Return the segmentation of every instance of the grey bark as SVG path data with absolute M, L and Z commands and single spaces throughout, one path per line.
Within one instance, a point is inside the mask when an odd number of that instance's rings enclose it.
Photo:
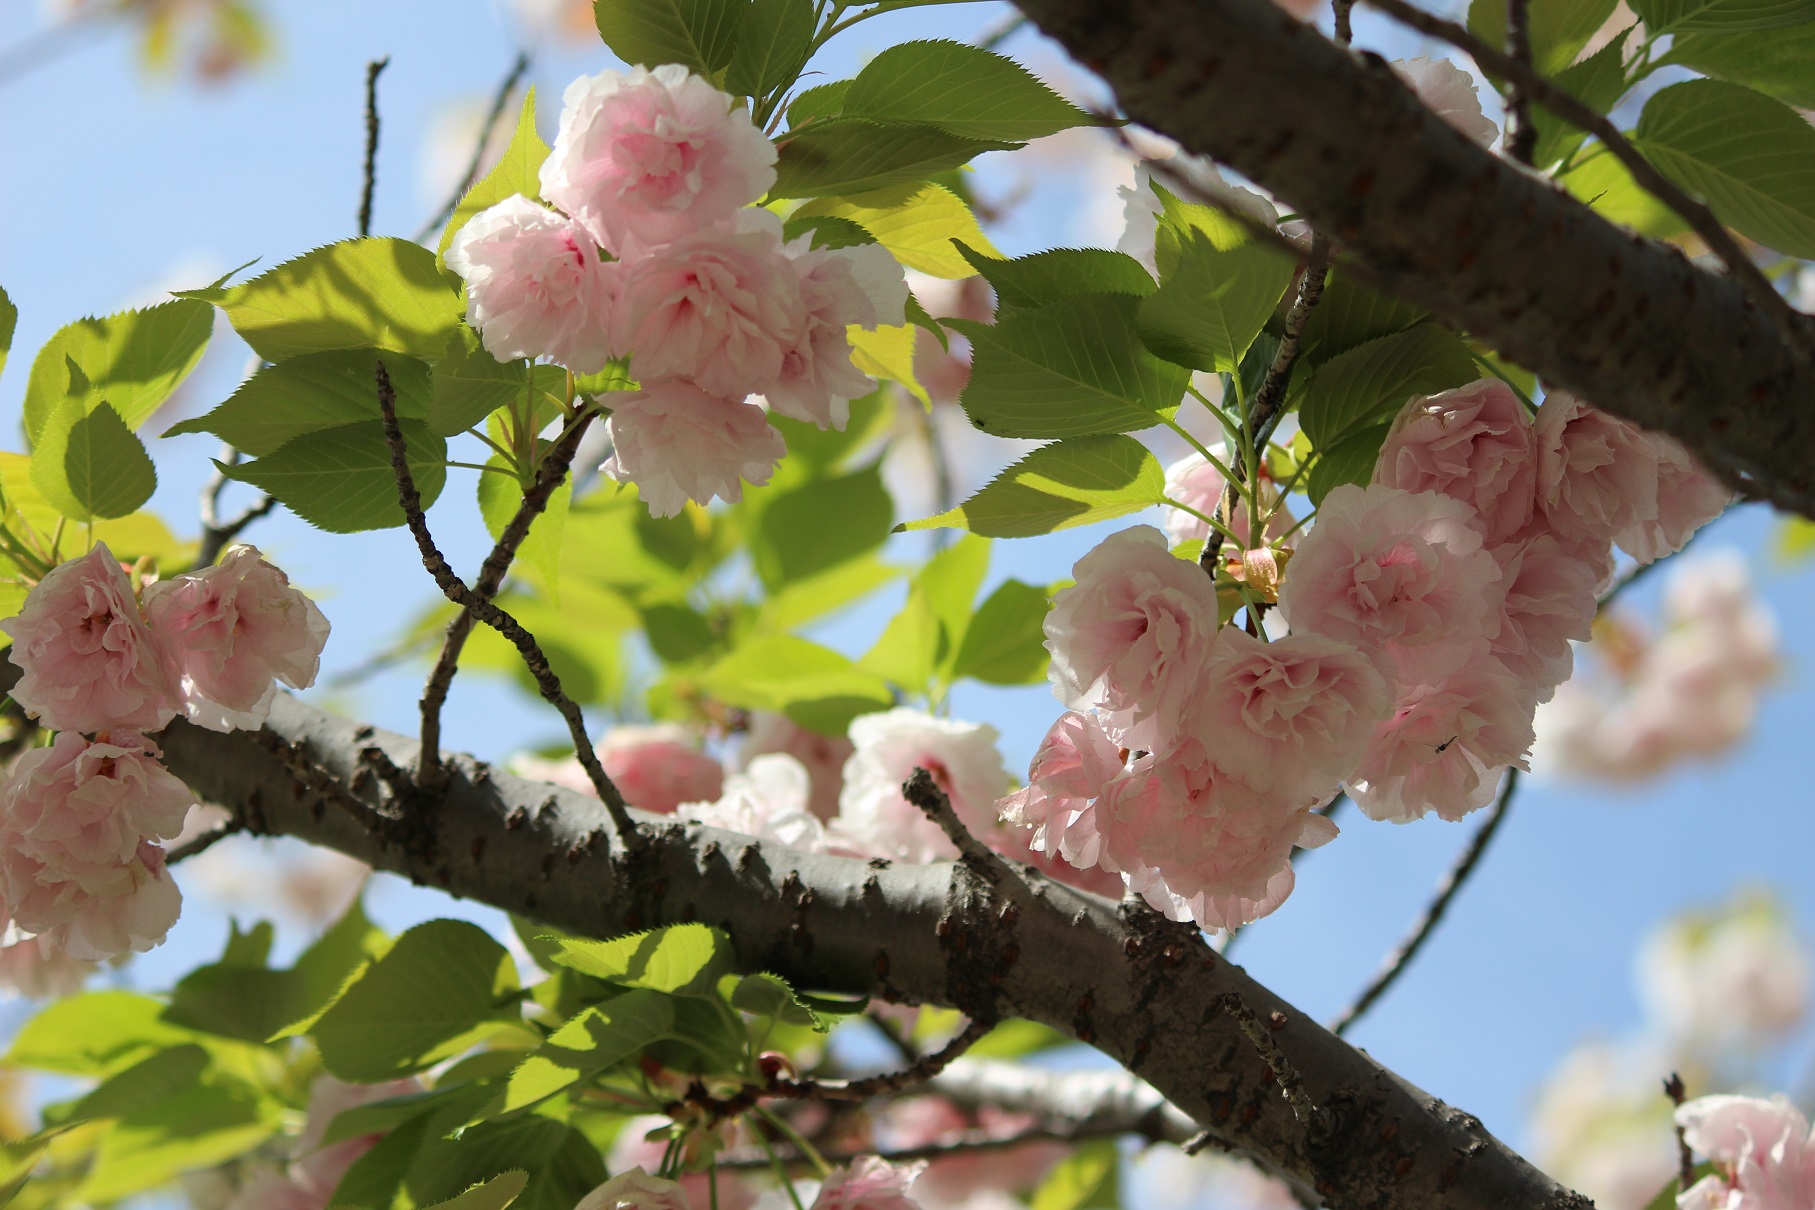
M 1110 84 L 1126 114 L 1199 153 L 1229 164 L 1288 203 L 1385 285 L 1491 344 L 1512 359 L 1603 408 L 1683 440 L 1720 475 L 1788 509 L 1815 517 L 1815 365 L 1787 342 L 1732 279 L 1698 268 L 1676 249 L 1614 226 L 1559 189 L 1475 145 L 1422 106 L 1376 55 L 1342 49 L 1266 0 L 1016 0 L 1032 21 Z M 1805 348 L 1815 348 L 1815 319 L 1803 324 Z
M 637 816 L 648 842 L 630 854 L 615 846 L 605 809 L 594 799 L 516 778 L 464 755 L 447 757 L 448 782 L 432 790 L 415 783 L 416 741 L 337 717 L 280 694 L 265 731 L 222 735 L 177 722 L 161 736 L 168 766 L 202 796 L 226 808 L 251 832 L 300 836 L 425 884 L 588 935 L 607 936 L 666 923 L 699 920 L 725 929 L 744 968 L 773 970 L 805 987 L 954 1007 L 976 1017 L 1025 1016 L 1092 1045 L 1143 1078 L 1222 1146 L 1242 1153 L 1333 1207 L 1443 1207 L 1458 1210 L 1587 1206 L 1493 1138 L 1477 1120 L 1432 1098 L 1340 1040 L 1212 952 L 1195 930 L 1021 872 L 995 881 L 963 862 L 914 866 L 807 854 L 657 817 Z M 1319 1113 L 1311 1127 L 1300 1126 L 1259 1055 L 1220 1006 L 1233 991 L 1265 1021 Z

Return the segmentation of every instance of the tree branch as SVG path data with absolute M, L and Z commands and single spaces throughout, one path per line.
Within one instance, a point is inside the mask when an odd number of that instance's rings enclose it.
M 815 1098 L 828 1100 L 861 1101 L 922 1084 L 936 1076 L 993 1028 L 994 1021 L 972 1018 L 964 1028 L 940 1049 L 922 1056 L 906 1069 L 853 1080 L 825 1081 L 809 1078 L 797 1081 L 776 1080 L 765 1090 L 765 1094 L 791 1098 Z
M 229 479 L 218 466 L 205 482 L 201 497 L 200 514 L 203 528 L 198 544 L 197 554 L 191 570 L 200 570 L 213 565 L 223 549 L 230 544 L 253 522 L 270 514 L 276 506 L 276 499 L 265 492 L 258 502 L 249 506 L 231 521 L 221 522 L 219 512 L 221 498 Z M 230 444 L 224 444 L 218 460 L 230 466 L 239 462 L 239 451 Z
M 363 163 L 361 199 L 358 214 L 358 234 L 362 237 L 370 236 L 375 189 L 376 159 L 380 130 L 380 121 L 377 103 L 377 79 L 389 63 L 389 56 L 368 62 L 365 80 L 365 129 L 366 137 Z
M 1802 405 L 1815 394 L 1815 373 L 1738 282 L 1697 268 L 1678 250 L 1622 231 L 1556 187 L 1485 151 L 1426 109 L 1377 58 L 1344 50 L 1265 0 L 1018 0 L 1024 13 L 1112 86 L 1124 112 L 1194 152 L 1227 163 L 1283 199 L 1391 290 L 1479 336 L 1505 355 L 1612 412 L 1682 440 L 1733 484 L 1752 478 L 1761 493 L 1783 506 L 1815 517 L 1815 412 Z M 1815 340 L 1815 320 L 1792 315 L 1791 327 Z
M 1532 121 L 1528 88 L 1522 75 L 1516 79 L 1509 79 L 1506 97 L 1508 120 L 1504 146 L 1511 158 L 1529 167 L 1534 161 L 1538 132 Z M 1506 0 L 1506 51 L 1509 58 L 1529 71 L 1533 61 L 1529 24 L 1529 0 Z
M 477 181 L 486 150 L 503 115 L 510 96 L 530 67 L 531 59 L 527 51 L 520 51 L 496 91 L 483 123 L 468 167 L 443 207 L 416 232 L 414 239 L 420 243 L 432 235 L 450 219 L 464 196 Z

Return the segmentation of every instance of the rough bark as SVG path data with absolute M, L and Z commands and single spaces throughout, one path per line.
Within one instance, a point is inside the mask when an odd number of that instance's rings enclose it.
M 449 757 L 447 785 L 431 791 L 415 783 L 416 741 L 333 716 L 282 694 L 264 732 L 222 735 L 177 722 L 161 736 L 168 766 L 204 797 L 228 809 L 250 832 L 297 835 L 423 883 L 584 934 L 605 936 L 665 923 L 700 920 L 725 929 L 746 969 L 771 969 L 807 987 L 949 1006 L 983 1018 L 1022 1015 L 1089 1043 L 1146 1080 L 1221 1145 L 1244 1153 L 1334 1207 L 1557 1208 L 1587 1206 L 1494 1139 L 1478 1121 L 1411 1086 L 1215 955 L 1193 929 L 1034 877 L 997 880 L 963 862 L 916 866 L 811 855 L 657 817 L 638 816 L 649 842 L 632 854 L 615 847 L 605 810 L 593 799 L 507 775 L 467 756 Z M 1258 1053 L 1220 1006 L 1231 991 L 1265 1021 L 1319 1113 L 1310 1128 L 1299 1125 Z
M 1490 343 L 1508 357 L 1610 411 L 1682 439 L 1723 476 L 1790 510 L 1815 514 L 1815 362 L 1792 348 L 1731 278 L 1696 267 L 1678 250 L 1616 227 L 1556 187 L 1479 147 L 1425 109 L 1376 55 L 1342 49 L 1266 0 L 1016 0 L 1027 17 L 1110 84 L 1127 115 L 1260 182 L 1333 239 L 1383 284 Z M 1815 320 L 1809 320 L 1804 345 L 1815 349 Z

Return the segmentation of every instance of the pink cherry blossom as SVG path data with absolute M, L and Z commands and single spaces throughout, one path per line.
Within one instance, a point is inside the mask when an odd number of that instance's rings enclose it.
M 1378 725 L 1390 715 L 1392 704 L 1387 685 L 1365 657 L 1349 644 L 1311 634 L 1297 634 L 1266 643 L 1231 625 L 1221 631 L 1190 713 L 1192 729 L 1219 768 L 1259 795 L 1307 806 L 1329 800 L 1340 783 L 1353 772 Z
M 41 937 L 22 935 L 14 928 L 6 930 L 9 938 L 0 951 L 0 991 L 33 999 L 63 998 L 79 991 L 87 978 L 98 969 L 95 963 L 79 959 Z
M 180 913 L 181 895 L 165 866 L 163 849 L 142 841 L 130 863 L 85 868 L 76 878 L 19 850 L 0 855 L 0 894 L 7 898 L 18 922 L 75 958 L 88 961 L 110 960 L 131 952 L 144 952 L 161 944 Z
M 575 1206 L 574 1210 L 692 1210 L 692 1205 L 685 1190 L 676 1182 L 650 1176 L 639 1166 L 619 1173 L 604 1184 L 591 1191 Z
M 972 1197 L 990 1191 L 1026 1190 L 1038 1184 L 1050 1169 L 1068 1153 L 1063 1143 L 1034 1142 L 1012 1147 L 955 1153 L 932 1160 L 915 1185 L 916 1194 L 933 1206 L 967 1206 Z M 969 1113 L 941 1095 L 911 1097 L 888 1104 L 876 1123 L 876 1143 L 890 1150 L 920 1148 L 979 1133 L 993 1138 L 1011 1138 L 1040 1124 L 1035 1117 L 984 1105 Z
M 1200 453 L 1192 453 L 1168 466 L 1165 472 L 1165 493 L 1167 497 L 1209 517 L 1216 517 L 1225 493 L 1226 482 L 1218 468 Z M 1181 509 L 1167 507 L 1164 511 L 1164 523 L 1167 534 L 1174 543 L 1207 539 L 1212 529 L 1207 522 Z M 1279 539 L 1293 527 L 1294 519 L 1288 510 L 1278 505 L 1278 487 L 1263 468 L 1260 483 L 1262 508 L 1274 510 L 1265 531 L 1269 539 Z M 1228 528 L 1246 544 L 1250 533 L 1250 515 L 1244 502 L 1239 501 Z M 1220 460 L 1227 460 L 1225 447 L 1219 444 L 1208 448 Z M 1284 544 L 1289 547 L 1296 544 L 1288 538 Z
M 1698 529 L 1720 515 L 1734 497 L 1732 490 L 1714 476 L 1706 467 L 1675 439 L 1659 434 L 1643 433 L 1644 439 L 1656 456 L 1658 475 L 1656 519 L 1636 520 L 1614 533 L 1614 542 L 1641 563 L 1649 563 L 1681 549 Z
M 1489 649 L 1512 674 L 1531 688 L 1540 702 L 1549 700 L 1556 687 L 1569 678 L 1573 665 L 1571 642 L 1588 642 L 1598 605 L 1597 590 L 1601 568 L 1570 553 L 1550 534 L 1541 534 L 1494 548 L 1493 553 L 1501 567 L 1506 590 L 1500 620 Z
M 916 768 L 924 768 L 950 799 L 957 816 L 976 834 L 987 834 L 995 823 L 994 803 L 1008 788 L 1009 778 L 996 744 L 998 732 L 991 726 L 938 718 L 907 708 L 859 716 L 848 729 L 856 750 L 845 767 L 839 814 L 832 826 L 833 839 L 861 854 L 911 862 L 926 862 L 956 855 L 943 830 L 903 797 L 901 788 Z
M 256 729 L 266 722 L 278 679 L 297 690 L 314 684 L 330 625 L 311 599 L 291 586 L 283 572 L 264 560 L 254 546 L 237 545 L 216 565 L 151 585 L 145 592 L 145 610 L 191 722 L 212 730 Z
M 1406 823 L 1433 811 L 1451 822 L 1491 802 L 1503 770 L 1511 766 L 1525 767 L 1525 756 L 1533 741 L 1532 718 L 1536 703 L 1530 689 L 1479 648 L 1474 658 L 1440 681 L 1413 686 L 1401 696 L 1392 718 L 1380 726 L 1347 790 L 1366 814 L 1373 819 Z
M 1417 94 L 1420 101 L 1455 129 L 1484 147 L 1491 145 L 1500 133 L 1495 123 L 1484 115 L 1473 78 L 1449 60 L 1418 57 L 1390 63 L 1396 75 Z
M 683 379 L 712 394 L 735 399 L 771 389 L 781 381 L 787 359 L 808 333 L 808 316 L 800 279 L 781 250 L 781 220 L 767 210 L 743 210 L 728 223 L 683 235 L 670 244 L 624 265 L 621 292 L 611 321 L 613 351 L 631 356 L 631 370 L 640 380 Z
M 805 235 L 787 247 L 798 277 L 805 320 L 799 338 L 784 354 L 778 379 L 763 392 L 772 412 L 824 428 L 843 429 L 848 418 L 848 402 L 873 390 L 874 382 L 852 365 L 847 329 L 852 325 L 872 330 L 881 325 L 901 326 L 905 321 L 906 282 L 901 267 L 883 247 L 874 244 L 835 249 L 811 248 Z
M 691 743 L 685 729 L 673 723 L 648 726 L 619 725 L 606 735 L 595 749 L 605 770 L 630 805 L 657 814 L 672 814 L 681 803 L 710 801 L 720 796 L 724 778 L 722 766 Z
M 666 1152 L 667 1142 L 665 1134 L 650 1139 L 651 1132 L 673 1126 L 673 1118 L 651 1114 L 633 1117 L 624 1121 L 613 1140 L 607 1158 L 607 1170 L 617 1172 L 637 1168 L 646 1172 L 650 1168 L 659 1168 Z M 719 1170 L 717 1177 L 717 1204 L 720 1210 L 749 1210 L 755 1200 L 748 1186 L 730 1170 Z M 689 1203 L 702 1209 L 712 1204 L 712 1179 L 707 1173 L 695 1171 L 679 1175 L 677 1182 Z M 701 1134 L 689 1135 L 688 1158 L 692 1159 Z
M 1320 634 L 1354 646 L 1405 681 L 1445 674 L 1467 660 L 1474 642 L 1489 631 L 1504 592 L 1497 563 L 1484 548 L 1474 509 L 1445 495 L 1374 485 L 1337 487 L 1324 499 L 1316 523 L 1291 560 L 1278 606 L 1294 632 Z
M 1050 675 L 1060 701 L 1074 709 L 1101 708 L 1109 733 L 1130 748 L 1155 748 L 1179 729 L 1182 711 L 1203 670 L 1217 631 L 1217 609 L 1212 582 L 1195 564 L 1170 555 L 1164 535 L 1148 525 L 1112 534 L 1073 566 L 1075 585 L 1058 593 L 1043 626 L 1052 656 Z
M 575 80 L 566 90 L 558 135 L 540 170 L 541 195 L 573 216 L 602 245 L 621 256 L 635 244 L 657 245 L 732 216 L 739 208 L 758 199 L 775 181 L 776 151 L 733 98 L 677 64 L 647 69 L 638 65 L 627 74 L 609 71 Z
M 1715 1095 L 1697 1098 L 1678 1107 L 1675 1116 L 1688 1144 L 1712 1160 L 1717 1170 L 1677 1197 L 1678 1210 L 1805 1210 L 1815 1203 L 1815 1145 L 1805 1116 L 1781 1095 L 1768 1100 L 1742 1096 Z
M 636 482 L 641 497 L 654 516 L 672 516 L 682 511 L 689 499 L 704 504 L 715 497 L 734 502 L 741 499 L 743 482 L 765 485 L 786 449 L 785 440 L 756 405 L 706 393 L 684 381 L 645 382 L 643 391 L 614 393 L 608 431 L 615 451 L 601 469 L 618 482 Z
M 368 1152 L 384 1137 L 383 1132 L 351 1137 L 324 1146 L 322 1140 L 340 1113 L 368 1104 L 422 1091 L 419 1083 L 413 1079 L 366 1084 L 352 1084 L 323 1074 L 312 1085 L 304 1129 L 296 1144 L 295 1157 L 288 1167 L 287 1177 L 292 1186 L 310 1198 L 311 1206 L 327 1208 L 339 1183 L 354 1163 Z
M 683 803 L 675 813 L 677 818 L 778 843 L 787 847 L 810 852 L 826 852 L 827 840 L 824 824 L 809 810 L 810 782 L 807 770 L 797 759 L 783 753 L 769 753 L 754 758 L 744 772 L 731 774 L 724 782 L 723 793 L 713 802 L 699 801 Z
M 848 736 L 826 736 L 802 727 L 784 714 L 768 711 L 759 711 L 752 714 L 740 751 L 740 759 L 746 768 L 761 754 L 773 752 L 785 753 L 797 759 L 808 773 L 811 783 L 809 806 L 815 816 L 827 822 L 836 816 L 843 779 L 843 767 L 855 749 Z
M 593 237 L 572 221 L 519 193 L 475 215 L 454 235 L 445 258 L 448 268 L 466 280 L 467 321 L 479 332 L 484 349 L 501 362 L 546 356 L 580 374 L 598 373 L 611 358 L 608 330 L 620 271 L 618 264 L 601 260 Z
M 1030 764 L 1027 786 L 997 801 L 997 814 L 1010 825 L 1034 829 L 1027 843 L 1036 851 L 1061 854 L 1074 865 L 1087 868 L 1098 864 L 1100 835 L 1088 816 L 1094 801 L 1110 781 L 1124 771 L 1123 749 L 1105 733 L 1096 716 L 1068 710 L 1053 723 Z
M 1373 482 L 1412 492 L 1431 491 L 1450 496 L 1473 508 L 1480 518 L 1488 545 L 1509 539 L 1528 524 L 1533 511 L 1537 472 L 1531 419 L 1518 397 L 1498 378 L 1486 378 L 1464 387 L 1411 401 L 1400 412 L 1378 456 Z
M 98 543 L 87 555 L 58 565 L 31 590 L 17 616 L 0 621 L 0 629 L 14 639 L 8 658 L 24 672 L 11 694 L 15 701 L 49 730 L 96 732 L 118 727 L 158 730 L 181 710 L 176 691 L 164 669 L 154 638 L 143 618 L 126 573 L 104 543 Z
M 1607 543 L 1620 533 L 1642 533 L 1642 527 L 1658 521 L 1659 448 L 1636 426 L 1593 408 L 1562 390 L 1550 390 L 1538 411 L 1534 428 L 1538 457 L 1537 512 L 1563 545 L 1574 548 Z
M 837 1169 L 828 1175 L 809 1210 L 919 1210 L 918 1204 L 907 1196 L 907 1189 L 926 1168 L 925 1161 L 897 1167 L 875 1156 L 863 1156 L 846 1167 Z

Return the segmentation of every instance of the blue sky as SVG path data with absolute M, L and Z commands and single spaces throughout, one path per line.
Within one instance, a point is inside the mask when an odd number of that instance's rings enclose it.
M 267 265 L 354 233 L 362 140 L 361 85 L 366 60 L 387 54 L 375 232 L 409 235 L 442 200 L 422 185 L 425 142 L 448 107 L 482 102 L 524 39 L 506 8 L 483 0 L 392 0 L 379 4 L 276 2 L 278 57 L 249 78 L 215 89 L 145 77 L 128 37 L 113 34 L 0 88 L 0 280 L 21 311 L 12 360 L 0 382 L 0 415 L 15 416 L 33 351 L 58 326 L 81 315 L 149 302 L 155 289 L 196 285 L 255 257 Z M 1806 935 L 1815 930 L 1815 882 L 1806 877 L 1815 830 L 1801 758 L 1815 710 L 1808 682 L 1810 570 L 1778 566 L 1765 556 L 1775 522 L 1756 506 L 1729 515 L 1699 542 L 1752 552 L 1761 590 L 1782 628 L 1786 669 L 1747 744 L 1717 764 L 1686 767 L 1633 792 L 1564 782 L 1529 782 L 1498 844 L 1421 961 L 1353 1036 L 1376 1057 L 1519 1144 L 1533 1087 L 1571 1044 L 1588 1034 L 1618 1035 L 1638 1025 L 1630 957 L 1647 928 L 1684 905 L 1721 901 L 1746 884 L 1776 888 Z M 1327 1017 L 1361 984 L 1413 916 L 1474 824 L 1375 825 L 1349 814 L 1340 841 L 1306 860 L 1296 895 L 1243 941 L 1238 960 L 1310 1013 Z M 335 628 L 328 671 L 358 664 L 434 596 L 403 530 L 330 539 L 282 512 L 247 535 L 319 597 Z M 558 720 L 496 682 L 467 678 L 456 687 L 445 742 L 494 756 L 559 736 Z M 993 236 L 1008 253 L 1079 241 L 1082 217 L 1109 204 L 1104 181 L 1054 167 L 1051 153 L 1041 161 L 1045 182 Z M 967 38 L 1000 20 L 1006 6 L 978 2 L 897 15 L 845 36 L 816 64 L 835 79 L 893 40 L 940 35 Z M 1042 687 L 1011 691 L 964 687 L 955 695 L 955 714 L 998 725 L 1009 766 L 1021 769 L 1057 707 Z M 161 478 L 156 504 L 179 532 L 195 531 L 195 496 L 216 446 L 211 437 L 189 436 L 155 444 Z M 1103 530 L 998 545 L 996 574 L 1052 582 Z M 335 701 L 383 725 L 409 730 L 421 673 L 414 667 L 375 678 Z M 431 519 L 457 563 L 476 563 L 482 536 L 468 481 L 457 472 Z M 602 47 L 540 47 L 534 71 L 548 125 L 567 80 L 611 64 Z M 196 912 L 139 974 L 152 985 L 214 947 L 225 924 Z M 225 398 L 244 369 L 245 349 L 224 331 L 186 396 L 191 415 Z M 393 887 L 378 894 L 379 912 L 393 923 L 476 909 Z M 892 604 L 849 615 L 825 631 L 830 640 L 860 651 L 879 632 Z M 33 5 L 0 3 L 0 51 L 39 28 Z M 1005 47 L 1043 69 L 1060 63 L 1058 53 L 1027 35 Z M 1026 172 L 993 156 L 979 179 L 1006 194 Z M 1417 51 L 1364 20 L 1358 40 L 1395 56 Z M 1800 1045 L 1781 1058 L 1786 1085 L 1802 1060 Z M 0 445 L 22 446 L 10 418 Z

